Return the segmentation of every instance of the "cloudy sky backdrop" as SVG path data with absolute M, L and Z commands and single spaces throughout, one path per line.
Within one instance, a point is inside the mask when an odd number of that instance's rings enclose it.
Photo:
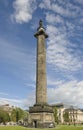
M 47 91 L 48 99 L 48 103 L 50 104 L 63 103 L 77 106 L 83 108 L 83 8 L 82 10 L 83 4 L 83 0 L 0 0 L 0 104 L 8 103 L 12 105 L 19 106 L 23 108 L 26 108 L 35 103 L 36 73 L 36 48 L 37 42 L 34 36 L 33 36 L 36 31 L 40 19 L 42 19 L 47 32 L 49 36 L 46 42 L 47 61 L 47 83 L 48 93 Z

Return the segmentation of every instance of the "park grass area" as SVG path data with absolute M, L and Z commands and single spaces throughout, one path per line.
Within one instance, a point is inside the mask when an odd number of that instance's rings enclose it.
M 27 128 L 19 126 L 0 126 L 0 130 L 29 130 Z
M 54 128 L 43 128 L 45 129 L 41 128 L 29 128 L 18 126 L 0 126 L 0 130 L 83 130 L 83 126 L 58 126 Z

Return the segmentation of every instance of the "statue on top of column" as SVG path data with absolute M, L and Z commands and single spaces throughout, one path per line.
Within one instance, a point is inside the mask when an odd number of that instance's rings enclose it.
M 39 27 L 43 27 L 43 22 L 40 18 L 39 25 Z

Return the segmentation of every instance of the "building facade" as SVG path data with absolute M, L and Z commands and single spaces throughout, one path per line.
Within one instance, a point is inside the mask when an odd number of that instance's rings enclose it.
M 78 124 L 83 124 L 83 110 L 78 108 L 72 107 L 74 106 L 69 106 L 62 104 L 54 104 L 56 105 L 52 105 L 53 109 L 57 108 L 55 109 L 57 109 L 57 114 L 59 123 L 62 124 L 75 124 L 73 125 Z M 64 116 L 65 113 L 68 113 L 68 121 L 65 121 Z
M 10 104 L 3 104 L 5 105 L 0 105 L 0 108 L 5 111 L 10 115 L 11 115 L 12 109 L 15 107 L 8 105 Z

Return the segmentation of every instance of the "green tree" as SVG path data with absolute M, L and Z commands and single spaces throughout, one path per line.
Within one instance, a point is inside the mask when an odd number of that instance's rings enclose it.
M 0 110 L 0 123 L 4 122 L 2 123 L 6 124 L 5 123 L 10 121 L 10 117 L 8 113 L 5 111 L 1 109 Z
M 14 108 L 11 113 L 11 121 L 17 122 L 16 121 L 16 110 Z
M 64 119 L 65 122 L 69 122 L 69 112 L 65 111 L 63 115 Z
M 26 115 L 25 111 L 20 108 L 14 108 L 11 113 L 11 119 L 12 121 L 17 122 L 22 119 L 24 119 Z
M 56 123 L 58 124 L 59 123 L 58 116 L 58 111 L 56 107 L 55 106 L 54 113 L 54 118 Z

